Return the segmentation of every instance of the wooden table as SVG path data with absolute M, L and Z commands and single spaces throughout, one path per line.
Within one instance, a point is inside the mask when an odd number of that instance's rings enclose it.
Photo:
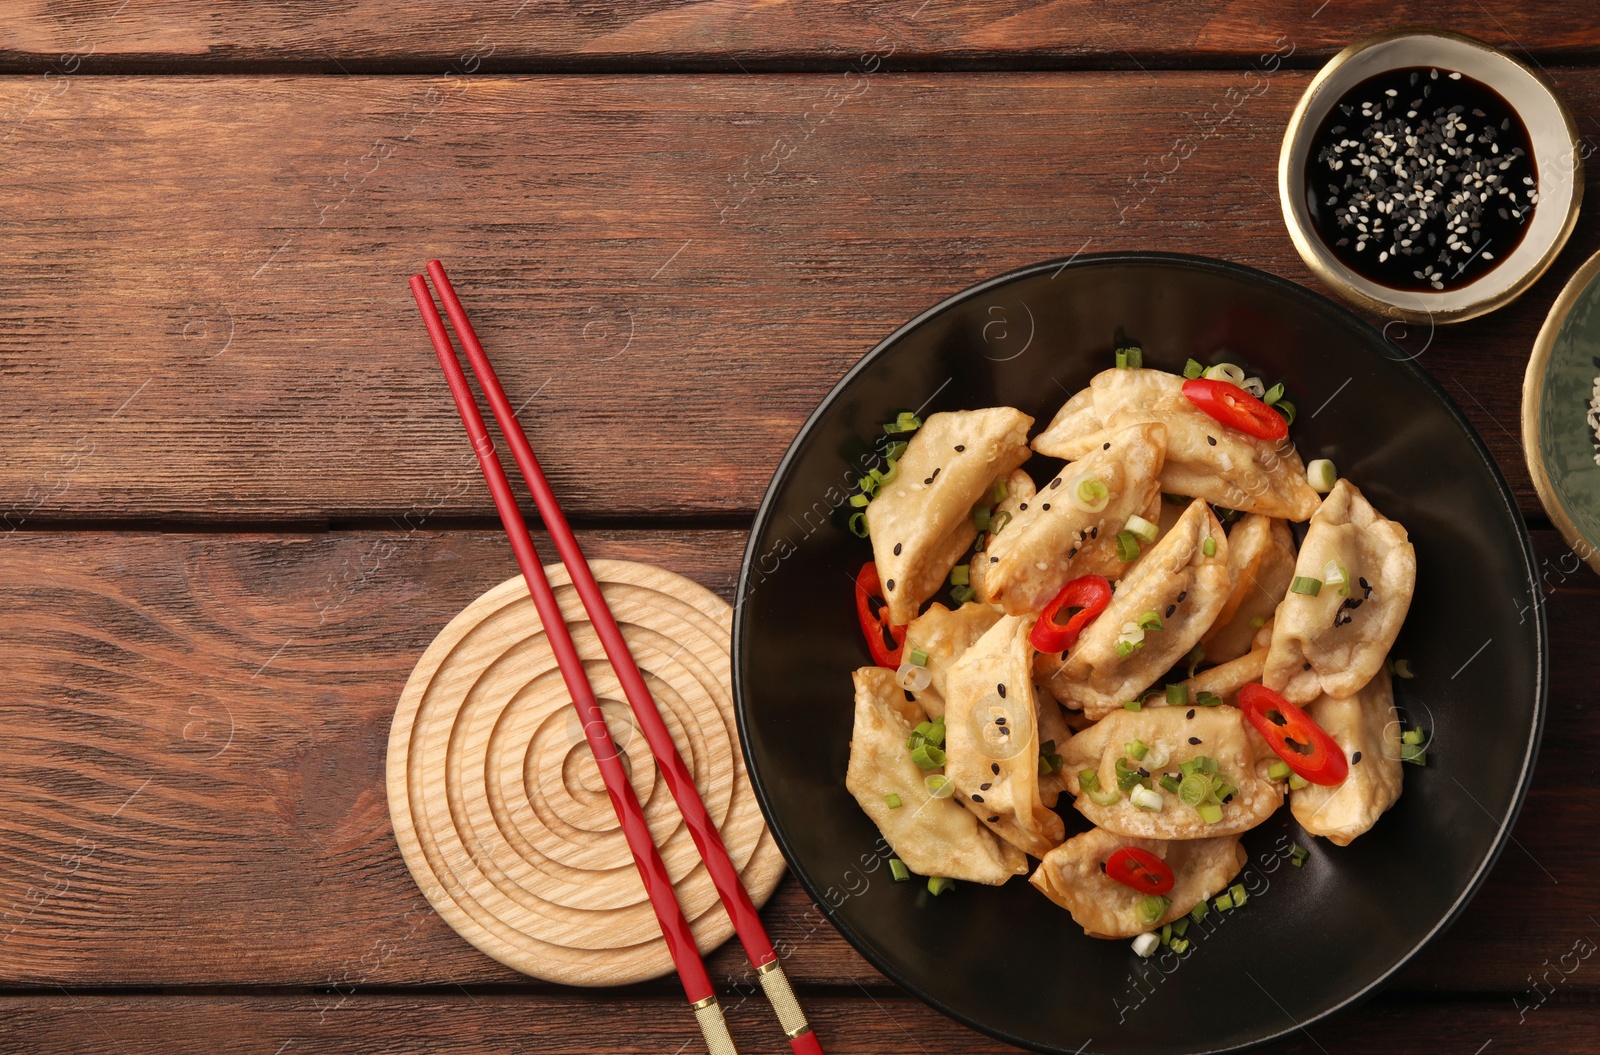
M 1045 257 L 1126 247 L 1212 253 L 1314 285 L 1284 231 L 1273 185 L 1280 130 L 1312 70 L 1346 42 L 1380 28 L 1429 20 L 1507 46 L 1545 69 L 1578 117 L 1589 150 L 1600 140 L 1600 21 L 1591 4 L 1466 0 L 1164 0 L 1112 6 L 1089 0 L 911 0 L 577 4 L 460 0 L 455 5 L 205 3 L 200 0 L 35 0 L 0 11 L 0 652 L 0 1044 L 5 1053 L 680 1052 L 701 1043 L 671 981 L 600 993 L 535 984 L 475 952 L 429 910 L 400 860 L 384 802 L 383 759 L 389 720 L 408 670 L 447 618 L 514 568 L 403 282 L 429 256 L 446 258 L 591 554 L 659 562 L 730 596 L 750 517 L 780 455 L 813 405 L 862 353 L 901 320 L 976 279 Z M 1533 494 L 1517 438 L 1520 379 L 1534 334 L 1563 281 L 1600 243 L 1593 207 L 1549 275 L 1511 308 L 1450 330 L 1391 332 L 1458 400 L 1501 462 L 1535 537 L 1555 651 L 1542 763 L 1510 845 L 1465 916 L 1374 999 L 1273 1051 L 1600 1052 L 1599 797 L 1600 581 L 1560 543 Z M 1010 1051 L 944 1019 L 888 984 L 835 935 L 789 878 L 766 911 L 829 1052 Z M 744 1051 L 784 1051 L 733 948 L 711 961 Z

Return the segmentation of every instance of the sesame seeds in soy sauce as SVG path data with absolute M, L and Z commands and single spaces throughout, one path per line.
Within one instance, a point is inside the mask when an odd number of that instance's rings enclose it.
M 1342 264 L 1372 281 L 1399 290 L 1436 291 L 1468 285 L 1498 265 L 1521 241 L 1538 200 L 1538 178 L 1527 129 L 1514 109 L 1490 87 L 1458 72 L 1431 66 L 1396 69 L 1364 80 L 1345 93 L 1324 118 L 1314 138 L 1304 186 L 1309 213 L 1319 236 Z

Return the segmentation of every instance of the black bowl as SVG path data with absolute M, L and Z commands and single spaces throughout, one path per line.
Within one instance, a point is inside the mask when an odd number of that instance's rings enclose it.
M 1546 702 L 1547 643 L 1529 539 L 1507 485 L 1476 433 L 1435 382 L 1385 336 L 1332 301 L 1265 273 L 1208 258 L 1120 252 L 1038 264 L 979 284 L 920 315 L 878 345 L 824 399 L 786 454 L 760 508 L 743 564 L 733 643 L 737 711 L 746 757 L 766 817 L 794 872 L 840 932 L 882 973 L 945 1014 L 1011 1043 L 1050 1052 L 1195 1053 L 1239 1049 L 1304 1027 L 1371 992 L 1447 925 L 1473 895 L 1507 838 L 1531 776 Z M 870 546 L 842 529 L 851 461 L 894 413 L 1014 405 L 1044 424 L 1069 394 L 1111 363 L 1113 347 L 1123 338 L 1143 345 L 1145 364 L 1175 370 L 1226 348 L 1263 378 L 1283 380 L 1300 413 L 1292 435 L 1306 457 L 1327 456 L 1387 515 L 1405 524 L 1416 547 L 1419 571 L 1415 600 L 1393 655 L 1408 659 L 1416 678 L 1397 682 L 1398 701 L 1411 722 L 1433 730 L 1427 767 L 1407 767 L 1404 795 L 1371 831 L 1343 849 L 1302 834 L 1286 809 L 1246 836 L 1248 904 L 1191 929 L 1192 948 L 1140 961 L 1127 942 L 1094 940 L 1020 877 L 998 889 L 966 884 L 934 899 L 921 882 L 893 883 L 877 831 L 843 786 L 853 714 L 850 671 L 870 662 L 853 610 L 852 575 L 870 556 Z M 1303 868 L 1287 864 L 1295 842 L 1312 851 Z M 1070 832 L 1077 815 L 1063 799 Z

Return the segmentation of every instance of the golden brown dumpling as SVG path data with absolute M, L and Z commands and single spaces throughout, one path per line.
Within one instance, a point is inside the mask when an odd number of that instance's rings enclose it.
M 972 509 L 998 479 L 1004 478 L 1028 459 L 1027 434 L 1034 419 L 1012 408 L 1001 407 L 930 415 L 912 438 L 898 463 L 896 479 L 884 486 L 868 507 L 865 516 L 892 623 L 909 624 L 922 604 L 939 589 L 948 573 L 976 538 Z
M 1408 611 L 1415 585 L 1417 559 L 1404 527 L 1381 516 L 1350 482 L 1341 478 L 1312 519 L 1298 557 L 1295 575 L 1324 580 L 1330 565 L 1343 570 L 1348 584 L 1348 597 L 1335 586 L 1323 586 L 1316 596 L 1289 592 L 1277 608 L 1263 682 L 1292 702 L 1303 705 L 1323 694 L 1344 698 L 1355 694 L 1380 671 Z
M 1182 683 L 1187 690 L 1189 704 L 1194 705 L 1201 693 L 1208 693 L 1231 706 L 1237 706 L 1237 695 L 1245 685 L 1261 681 L 1267 653 L 1266 648 L 1259 648 L 1237 658 L 1202 671 Z
M 1341 847 L 1369 829 L 1398 798 L 1402 788 L 1401 727 L 1394 705 L 1390 675 L 1382 669 L 1360 692 L 1344 699 L 1323 695 L 1306 707 L 1308 715 L 1342 747 L 1350 766 L 1345 781 L 1334 787 L 1311 784 L 1290 792 L 1291 810 L 1303 829 L 1311 834 L 1323 836 Z
M 1318 497 L 1310 487 L 1300 457 L 1288 440 L 1275 444 L 1225 426 L 1196 407 L 1182 392 L 1184 377 L 1156 369 L 1108 369 L 1091 380 L 1092 410 L 1079 392 L 1032 443 L 1040 453 L 1069 460 L 1077 459 L 1107 439 L 1107 433 L 1136 424 L 1159 421 L 1168 427 L 1166 459 L 1161 471 L 1162 487 L 1166 492 L 1204 499 L 1219 506 L 1304 522 L 1317 507 Z
M 1231 592 L 1214 625 L 1201 639 L 1209 662 L 1222 664 L 1250 652 L 1256 632 L 1273 613 L 1286 592 L 1294 575 L 1296 558 L 1293 537 L 1286 521 L 1249 513 L 1239 520 L 1228 533 Z
M 875 666 L 854 671 L 855 713 L 846 786 L 898 856 L 912 872 L 990 885 L 1002 885 L 1010 876 L 1027 872 L 1027 860 L 1021 851 L 997 838 L 952 797 L 937 798 L 927 789 L 926 774 L 912 760 L 906 743 L 921 716 L 916 704 L 906 700 L 893 671 Z M 901 805 L 891 808 L 887 796 L 896 795 Z
M 1097 827 L 1067 840 L 1044 857 L 1029 881 L 1060 907 L 1067 909 L 1089 937 L 1129 938 L 1179 919 L 1201 901 L 1224 890 L 1248 860 L 1237 836 L 1209 838 L 1173 842 L 1121 837 Z M 1175 883 L 1167 895 L 1169 906 L 1153 923 L 1141 923 L 1135 911 L 1145 896 L 1106 875 L 1102 866 L 1113 853 L 1125 846 L 1141 847 L 1162 859 L 1173 870 Z
M 956 796 L 1001 838 L 1035 856 L 1041 856 L 1064 839 L 1062 819 L 1043 805 L 1039 788 L 1039 756 L 1038 715 L 1031 670 L 1032 648 L 1027 639 L 1035 618 L 1008 616 L 1001 619 L 959 659 L 948 675 L 945 720 L 946 775 L 956 788 Z
M 1006 493 L 1004 498 L 993 506 L 991 513 L 991 523 L 1007 524 L 1021 512 L 1025 504 L 1031 503 L 1037 492 L 1036 486 L 1028 473 L 1018 468 L 1006 480 Z M 983 580 L 990 563 L 981 549 L 972 556 L 969 571 L 969 584 L 975 595 L 986 602 L 989 595 Z M 989 535 L 985 535 L 983 544 L 987 546 Z
M 1045 683 L 1065 706 L 1083 710 L 1090 719 L 1098 719 L 1135 698 L 1190 651 L 1214 619 L 1229 594 L 1228 549 L 1224 531 L 1205 502 L 1196 499 L 1169 533 L 1144 553 L 1118 585 L 1110 605 L 1083 632 Z M 1126 641 L 1145 613 L 1155 613 L 1161 627 L 1143 630 L 1142 643 Z M 1213 540 L 1213 553 L 1205 554 L 1205 539 Z
M 1283 787 L 1265 776 L 1274 756 L 1261 754 L 1261 743 L 1238 708 L 1223 706 L 1203 707 L 1153 707 L 1138 711 L 1118 710 L 1072 738 L 1062 754 L 1069 789 L 1078 796 L 1073 805 L 1096 825 L 1123 836 L 1164 839 L 1191 839 L 1238 834 L 1262 822 L 1283 803 Z M 1216 778 L 1239 789 L 1229 802 L 1220 805 L 1221 819 L 1209 824 L 1196 809 L 1159 785 L 1161 775 L 1182 776 L 1181 763 L 1201 756 L 1216 760 Z M 1103 796 L 1118 788 L 1117 760 L 1121 759 L 1129 770 L 1145 769 L 1153 792 L 1161 798 L 1161 809 L 1151 810 L 1134 805 L 1130 791 L 1118 794 L 1110 804 L 1096 803 L 1082 786 L 1081 771 L 1094 769 L 1099 791 Z M 1149 750 L 1143 760 L 1134 759 L 1125 749 L 1137 740 Z
M 1114 579 L 1123 575 L 1127 565 L 1118 556 L 1115 538 L 1130 516 L 1138 515 L 1154 523 L 1159 516 L 1160 489 L 1156 479 L 1165 451 L 1165 430 L 1160 424 L 1145 424 L 1109 434 L 1103 444 L 1066 467 L 1029 502 L 1020 505 L 1018 515 L 990 538 L 984 556 L 980 599 L 1001 605 L 1010 615 L 1037 614 L 1072 578 L 1095 573 Z M 1107 505 L 1091 512 L 1074 493 L 1078 482 L 1092 478 L 1108 488 Z
M 952 611 L 939 603 L 935 603 L 907 626 L 905 647 L 907 656 L 913 650 L 920 650 L 928 656 L 926 666 L 930 679 L 929 685 L 920 690 L 913 690 L 918 702 L 930 718 L 944 714 L 945 685 L 948 672 L 958 658 L 1001 617 L 990 605 L 967 603 Z

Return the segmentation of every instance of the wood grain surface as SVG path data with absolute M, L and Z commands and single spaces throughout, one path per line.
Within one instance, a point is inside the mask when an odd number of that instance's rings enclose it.
M 396 847 L 383 792 L 385 750 L 393 708 L 415 660 L 449 618 L 515 566 L 503 538 L 492 532 L 353 532 L 292 535 L 18 532 L 0 542 L 0 643 L 9 680 L 0 707 L 5 762 L 0 777 L 0 986 L 374 986 L 531 984 L 462 941 L 426 906 Z M 1600 691 L 1577 663 L 1555 664 L 1550 719 L 1532 795 L 1487 885 L 1451 932 L 1428 948 L 1398 983 L 1404 989 L 1522 992 L 1581 937 L 1600 941 L 1600 923 L 1590 924 L 1600 737 Z M 824 986 L 881 985 L 882 978 L 846 945 L 791 878 L 783 881 L 764 915 L 796 982 Z M 581 539 L 591 556 L 652 560 L 731 597 L 743 531 L 589 531 Z M 1600 636 L 1600 577 L 1573 562 L 1552 531 L 1538 532 L 1556 657 L 1581 654 Z M 728 985 L 750 982 L 736 943 L 712 958 L 713 977 Z M 1567 979 L 1563 991 L 1600 991 L 1600 966 Z
M 403 281 L 431 255 L 445 260 L 570 515 L 587 519 L 749 514 L 799 425 L 843 372 L 900 321 L 981 278 L 1041 259 L 1102 250 L 1159 249 L 1220 255 L 1314 285 L 1291 247 L 1272 188 L 1280 134 L 1306 73 L 1233 72 L 593 77 L 81 77 L 10 126 L 0 198 L 0 434 L 7 440 L 0 476 L 6 526 L 97 519 L 268 523 L 493 516 Z M 1532 339 L 1562 282 L 1600 243 L 1592 209 L 1552 271 L 1514 306 L 1457 329 L 1389 331 L 1440 381 L 1484 436 L 1527 512 L 1539 511 L 1517 441 L 1519 382 Z M 1600 114 L 1600 71 L 1555 70 L 1556 83 L 1579 114 Z M 0 78 L 0 110 L 28 99 L 28 80 Z
M 295 6 L 291 13 L 270 4 L 192 0 L 14 0 L 0 9 L 0 70 L 39 72 L 270 69 L 328 73 L 411 70 L 599 70 L 847 68 L 880 39 L 894 41 L 896 67 L 983 68 L 1116 66 L 1125 68 L 1244 64 L 1292 39 L 1300 63 L 1321 60 L 1357 38 L 1390 26 L 1429 24 L 1450 28 L 1550 61 L 1592 56 L 1600 45 L 1600 26 L 1583 3 L 1526 4 L 1511 0 L 1236 0 L 1144 0 L 1115 4 L 1094 0 L 876 0 L 844 4 L 820 0 L 692 0 L 625 0 L 619 3 L 468 0 L 444 8 L 364 0 Z

